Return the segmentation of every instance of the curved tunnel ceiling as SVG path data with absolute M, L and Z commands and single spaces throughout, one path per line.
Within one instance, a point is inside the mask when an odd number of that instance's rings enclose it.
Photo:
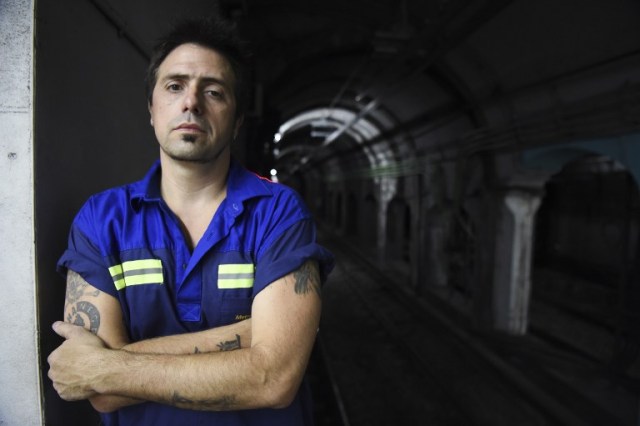
M 608 90 L 606 80 L 598 79 L 598 86 L 591 83 L 594 73 L 629 72 L 638 61 L 640 4 L 632 1 L 519 1 L 415 0 L 370 2 L 366 1 L 268 2 L 229 0 L 220 4 L 239 23 L 241 31 L 252 41 L 256 55 L 256 82 L 262 94 L 260 109 L 270 122 L 260 140 L 268 142 L 274 166 L 286 174 L 303 170 L 309 173 L 332 162 L 333 173 L 353 173 L 353 169 L 397 163 L 447 145 L 464 143 L 478 150 L 507 144 L 514 125 L 535 127 L 534 139 L 554 139 L 553 130 L 540 125 L 558 105 L 576 104 L 576 117 L 583 112 L 579 101 Z M 271 142 L 280 127 L 298 123 L 297 131 L 280 131 L 282 139 L 279 144 Z M 630 85 L 638 82 L 638 75 L 628 74 Z M 334 120 L 326 127 L 323 116 Z
M 279 172 L 283 171 L 285 176 L 294 174 L 311 161 L 327 156 L 327 152 L 339 141 L 344 145 L 355 147 L 355 151 L 364 154 L 365 159 L 363 167 L 368 168 L 388 165 L 393 155 L 387 145 L 379 144 L 366 147 L 365 142 L 373 140 L 380 135 L 381 131 L 377 124 L 371 121 L 363 114 L 376 106 L 373 101 L 360 112 L 334 107 L 318 108 L 305 111 L 293 117 L 280 126 L 274 138 L 273 156 L 276 162 L 275 167 Z
M 167 0 L 154 1 L 152 9 L 124 0 L 92 0 L 93 4 L 112 7 L 124 18 L 126 30 L 135 30 L 150 42 L 174 16 L 221 13 L 233 18 L 254 52 L 254 104 L 246 122 L 248 163 L 263 173 L 275 166 L 285 175 L 303 171 L 310 174 L 329 166 L 338 173 L 352 173 L 354 169 L 381 166 L 438 151 L 445 153 L 451 147 L 471 152 L 508 147 L 516 137 L 539 144 L 561 140 L 568 134 L 604 135 L 638 128 L 634 121 L 600 115 L 594 110 L 605 102 L 612 109 L 625 110 L 621 116 L 635 116 L 635 95 L 639 93 L 640 65 L 640 2 L 633 0 L 484 0 L 275 0 L 267 2 L 260 0 L 193 0 L 179 3 Z M 609 96 L 623 81 L 626 100 Z M 274 136 L 282 126 L 291 128 L 280 132 L 281 141 L 274 143 Z M 563 128 L 557 126 L 559 109 Z

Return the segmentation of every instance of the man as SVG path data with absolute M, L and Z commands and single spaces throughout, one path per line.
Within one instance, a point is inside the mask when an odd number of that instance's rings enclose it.
M 157 46 L 148 71 L 149 107 L 152 125 L 160 147 L 160 159 L 141 181 L 92 196 L 76 216 L 69 236 L 69 245 L 59 262 L 59 269 L 67 274 L 67 289 L 63 322 L 56 322 L 53 329 L 66 340 L 49 356 L 49 375 L 59 395 L 66 400 L 89 399 L 108 425 L 226 425 L 249 424 L 307 425 L 311 422 L 308 390 L 301 385 L 320 319 L 320 285 L 332 267 L 332 255 L 315 243 L 315 229 L 309 213 L 295 192 L 247 172 L 230 157 L 230 146 L 240 127 L 246 102 L 246 62 L 232 28 L 225 23 L 212 20 L 183 23 Z

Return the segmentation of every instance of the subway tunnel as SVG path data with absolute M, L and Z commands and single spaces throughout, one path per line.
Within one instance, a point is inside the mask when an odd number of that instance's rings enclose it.
M 251 100 L 233 155 L 249 169 L 298 190 L 317 221 L 320 240 L 336 254 L 337 266 L 323 290 L 323 318 L 309 373 L 317 400 L 317 425 L 427 424 L 432 425 L 635 425 L 640 423 L 640 253 L 638 245 L 640 212 L 640 3 L 633 0 L 376 0 L 272 0 L 164 1 L 68 0 L 36 2 L 34 10 L 34 150 L 37 304 L 44 417 L 47 425 L 97 425 L 95 415 L 85 402 L 61 402 L 46 378 L 46 357 L 60 342 L 48 326 L 62 315 L 65 281 L 54 271 L 74 215 L 91 193 L 139 179 L 159 154 L 149 123 L 143 80 L 152 43 L 176 18 L 220 14 L 234 21 L 252 51 Z

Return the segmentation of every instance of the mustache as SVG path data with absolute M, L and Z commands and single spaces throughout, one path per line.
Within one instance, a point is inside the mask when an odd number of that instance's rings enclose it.
M 189 124 L 196 125 L 204 131 L 209 131 L 209 124 L 204 120 L 194 115 L 190 112 L 186 112 L 177 117 L 171 121 L 171 127 L 176 128 L 180 126 L 185 124 Z

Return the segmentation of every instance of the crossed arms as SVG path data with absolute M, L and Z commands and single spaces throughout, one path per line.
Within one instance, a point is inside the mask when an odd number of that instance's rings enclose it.
M 252 318 L 235 324 L 203 331 L 134 342 L 129 342 L 118 301 L 110 295 L 99 291 L 73 271 L 68 272 L 64 322 L 56 322 L 53 327 L 56 332 L 66 339 L 49 357 L 49 375 L 57 392 L 66 400 L 88 399 L 98 411 L 107 412 L 142 401 L 153 401 L 190 409 L 205 410 L 229 410 L 288 406 L 296 395 L 314 343 L 320 315 L 320 281 L 316 262 L 308 261 L 297 270 L 273 282 L 255 297 L 252 307 Z

